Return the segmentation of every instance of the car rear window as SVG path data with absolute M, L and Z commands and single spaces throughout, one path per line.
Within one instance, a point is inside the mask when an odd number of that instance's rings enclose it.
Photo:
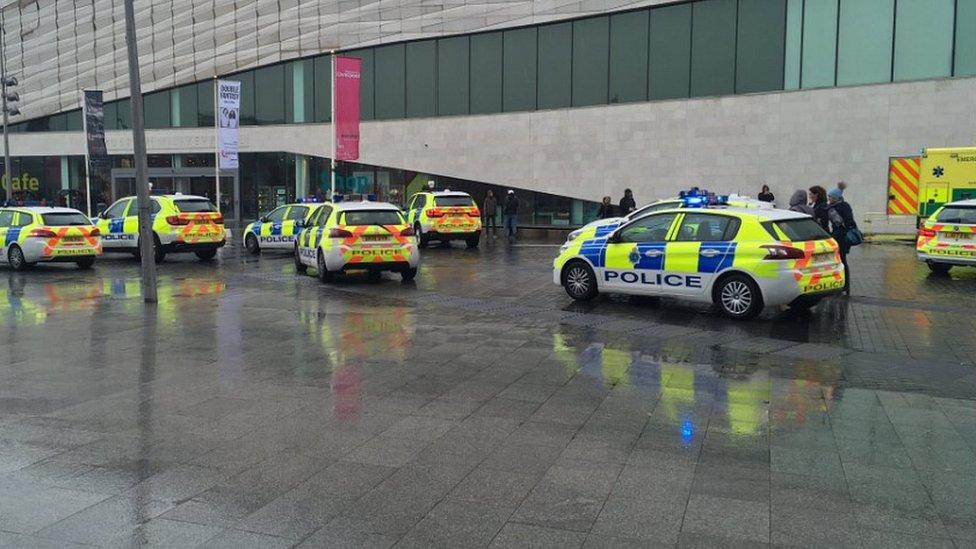
M 399 212 L 394 210 L 359 210 L 345 212 L 343 216 L 343 224 L 348 225 L 396 225 L 404 223 L 403 219 Z
M 43 225 L 52 226 L 90 226 L 91 222 L 88 218 L 79 212 L 65 212 L 63 213 L 47 213 L 42 215 Z
M 202 199 L 182 199 L 173 201 L 179 211 L 183 213 L 212 212 L 216 212 L 216 208 L 210 200 Z
M 779 236 L 771 228 L 774 224 L 790 241 L 800 241 L 823 240 L 831 237 L 821 226 L 812 219 L 808 218 L 806 219 L 796 219 L 772 222 L 767 222 L 763 224 L 774 238 L 779 239 Z
M 436 206 L 443 207 L 468 207 L 474 205 L 472 198 L 469 196 L 458 195 L 460 196 L 436 196 L 434 201 Z
M 937 215 L 937 221 L 942 223 L 965 224 L 976 224 L 976 206 L 947 206 Z

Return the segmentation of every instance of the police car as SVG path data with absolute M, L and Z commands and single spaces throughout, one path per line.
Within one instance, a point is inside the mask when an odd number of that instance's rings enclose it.
M 932 214 L 919 229 L 916 245 L 917 258 L 926 263 L 931 271 L 942 274 L 946 273 L 954 266 L 976 266 L 976 198 L 947 203 Z
M 578 239 L 565 247 L 554 262 L 553 279 L 575 300 L 589 300 L 601 292 L 674 297 L 714 303 L 726 315 L 735 318 L 753 318 L 767 306 L 787 305 L 804 308 L 813 306 L 825 296 L 842 292 L 844 285 L 844 272 L 836 242 L 809 216 L 791 211 L 772 209 L 726 207 L 721 197 L 710 197 L 708 205 L 700 204 L 700 197 L 689 197 L 682 208 L 670 208 L 630 220 L 604 236 Z
M 32 207 L 0 208 L 0 262 L 6 263 L 15 270 L 22 270 L 40 262 L 74 262 L 81 268 L 90 268 L 102 250 L 99 231 L 83 213 L 72 208 Z
M 243 231 L 245 249 L 252 254 L 258 254 L 263 249 L 293 250 L 295 238 L 304 223 L 321 205 L 320 203 L 304 202 L 284 205 L 276 208 L 256 221 L 247 225 Z
M 431 240 L 446 242 L 453 240 L 464 240 L 469 248 L 477 247 L 480 239 L 481 225 L 480 211 L 470 195 L 463 192 L 446 190 L 419 192 L 412 197 L 407 206 L 408 222 L 417 235 L 421 249 L 426 247 Z
M 323 282 L 330 282 L 338 272 L 364 271 L 378 279 L 382 271 L 398 271 L 405 282 L 416 278 L 420 257 L 417 242 L 413 229 L 407 222 L 399 208 L 391 204 L 375 202 L 339 202 L 332 204 L 324 204 L 314 212 L 299 233 L 294 249 L 296 270 L 303 274 L 309 266 L 314 267 Z
M 213 259 L 219 248 L 225 245 L 225 234 L 223 217 L 209 199 L 199 196 L 176 194 L 152 196 L 152 229 L 154 233 L 154 258 L 157 263 L 162 262 L 167 253 L 194 252 L 201 260 Z M 138 202 L 136 197 L 126 197 L 118 200 L 93 220 L 101 235 L 104 252 L 127 252 L 139 257 L 138 236 Z

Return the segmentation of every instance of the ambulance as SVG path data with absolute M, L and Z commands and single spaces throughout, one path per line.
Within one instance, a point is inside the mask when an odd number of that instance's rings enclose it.
M 976 198 L 948 203 L 936 210 L 919 229 L 916 245 L 917 258 L 925 263 L 931 271 L 944 275 L 954 266 L 976 266 Z
M 83 269 L 92 267 L 96 257 L 102 253 L 100 232 L 82 212 L 71 208 L 33 207 L 0 208 L 0 262 L 5 263 L 15 270 L 23 270 L 41 262 L 73 262 Z
M 924 150 L 920 158 L 918 180 L 918 218 L 922 219 L 929 218 L 940 208 L 950 202 L 963 200 L 976 199 L 976 146 L 967 148 L 929 148 Z

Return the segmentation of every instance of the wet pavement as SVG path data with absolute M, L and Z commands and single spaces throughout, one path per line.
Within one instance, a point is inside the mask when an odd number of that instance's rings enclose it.
M 862 246 L 853 252 L 853 297 L 832 299 L 808 315 L 771 310 L 753 323 L 728 321 L 707 307 L 674 301 L 607 297 L 577 305 L 549 281 L 553 245 L 531 244 L 426 250 L 417 283 L 403 285 L 394 274 L 377 283 L 354 277 L 326 286 L 311 277 L 296 276 L 289 255 L 245 256 L 232 247 L 211 264 L 173 255 L 160 267 L 160 304 L 148 310 L 139 299 L 138 266 L 128 258 L 103 260 L 90 272 L 54 265 L 23 274 L 0 270 L 0 546 L 139 545 L 228 547 L 545 546 L 567 547 L 764 545 L 969 547 L 976 544 L 976 270 L 956 270 L 947 278 L 929 274 L 906 246 Z

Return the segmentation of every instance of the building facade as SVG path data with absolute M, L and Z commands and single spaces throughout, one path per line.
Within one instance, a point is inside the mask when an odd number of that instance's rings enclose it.
M 915 155 L 924 147 L 970 145 L 976 137 L 976 0 L 698 0 L 682 2 L 529 2 L 468 3 L 279 1 L 190 3 L 136 1 L 151 173 L 157 188 L 213 194 L 213 76 L 242 82 L 242 169 L 221 176 L 226 210 L 246 220 L 280 202 L 322 192 L 329 180 L 330 50 L 363 59 L 361 163 L 341 165 L 338 174 L 342 191 L 374 193 L 398 203 L 429 180 L 482 195 L 486 189 L 516 189 L 524 200 L 523 222 L 541 225 L 572 225 L 590 220 L 602 195 L 617 199 L 630 187 L 641 202 L 666 197 L 691 186 L 752 195 L 768 183 L 783 205 L 794 189 L 848 182 L 848 198 L 870 231 L 913 227 L 915 221 L 886 215 L 888 158 Z M 8 67 L 20 80 L 24 119 L 12 128 L 13 176 L 36 174 L 39 180 L 32 197 L 54 200 L 85 187 L 80 105 L 80 89 L 104 89 L 111 168 L 93 174 L 93 204 L 107 201 L 132 190 L 130 119 L 121 5 L 107 0 L 67 7 L 51 2 L 14 2 L 3 7 Z

